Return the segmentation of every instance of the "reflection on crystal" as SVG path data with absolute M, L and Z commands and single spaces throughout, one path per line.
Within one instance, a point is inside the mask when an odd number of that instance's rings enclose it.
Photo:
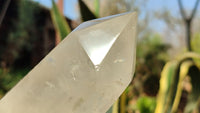
M 84 35 L 80 37 L 80 42 L 90 58 L 94 65 L 99 65 L 102 61 L 112 46 L 116 39 L 119 35 L 120 34 L 116 34 L 116 36 L 112 36 L 110 33 L 100 30 L 96 30 L 89 32 L 90 33 Z M 98 34 L 102 34 L 104 35 L 96 36 L 96 35 Z
M 134 72 L 135 62 L 135 55 L 136 39 L 135 35 L 136 29 L 136 13 L 125 13 L 123 14 L 117 15 L 100 19 L 93 20 L 82 24 L 70 34 L 52 51 L 22 80 L 0 101 L 0 113 L 105 113 L 125 89 L 131 81 Z
M 97 71 L 101 70 L 100 69 L 100 66 L 99 65 L 95 65 L 96 72 Z

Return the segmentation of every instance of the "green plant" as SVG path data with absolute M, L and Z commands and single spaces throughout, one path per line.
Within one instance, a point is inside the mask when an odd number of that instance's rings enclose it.
M 152 97 L 140 97 L 137 101 L 137 109 L 139 109 L 140 113 L 153 113 L 155 109 L 156 105 L 156 99 Z
M 82 21 L 86 21 L 94 19 L 96 19 L 96 18 L 97 15 L 98 17 L 99 7 L 99 2 L 97 0 L 95 1 L 96 3 L 95 2 L 96 8 L 96 15 L 95 17 L 95 13 L 94 15 L 92 12 L 88 7 L 82 0 L 78 0 L 80 9 L 81 17 Z
M 30 70 L 29 68 L 14 70 L 10 70 L 12 71 L 7 72 L 4 70 L 0 68 L 0 98 L 4 96 L 2 95 L 6 95 L 4 94 L 8 92 L 6 91 L 8 91 L 20 81 Z
M 183 87 L 182 85 L 184 81 L 184 79 L 187 75 L 191 78 L 192 90 L 188 99 L 188 102 L 185 108 L 185 113 L 189 113 L 196 107 L 193 105 L 197 105 L 198 100 L 200 93 L 200 86 L 197 81 L 200 81 L 200 75 L 198 64 L 195 60 L 199 61 L 200 57 L 198 54 L 194 53 L 187 53 L 177 60 L 172 61 L 167 63 L 162 70 L 162 67 L 167 59 L 165 51 L 169 48 L 165 45 L 161 43 L 160 44 L 159 36 L 155 34 L 154 38 L 148 38 L 153 42 L 149 44 L 144 41 L 143 43 L 147 49 L 145 49 L 149 52 L 144 52 L 139 50 L 138 55 L 139 56 L 146 56 L 143 62 L 145 64 L 149 66 L 151 68 L 148 70 L 152 70 L 151 74 L 158 76 L 160 76 L 158 74 L 162 71 L 160 82 L 160 87 L 157 99 L 157 105 L 155 99 L 155 98 L 144 97 L 140 97 L 138 101 L 137 102 L 137 106 L 138 110 L 142 113 L 153 113 L 155 110 L 155 113 L 174 113 L 179 111 L 178 107 L 181 100 L 181 96 L 183 91 Z M 126 111 L 126 106 L 127 92 L 124 92 L 121 96 L 116 102 L 110 109 L 107 113 L 125 113 Z M 82 0 L 79 0 L 80 10 L 82 18 L 82 21 L 86 21 L 88 20 L 95 19 L 98 15 L 99 9 L 96 9 L 96 14 L 93 14 L 87 6 Z M 57 25 L 62 23 L 63 19 L 61 19 L 58 9 L 54 3 L 54 5 L 52 11 L 54 16 L 51 18 L 55 18 L 57 14 L 60 19 L 53 19 L 58 32 L 65 32 L 69 33 L 64 27 Z M 157 59 L 161 59 L 155 64 L 159 65 L 160 69 L 153 68 L 151 65 L 157 61 Z M 138 49 L 145 50 L 143 47 L 138 47 Z M 98 3 L 95 7 L 99 8 Z M 156 45 L 157 46 L 152 46 L 152 45 Z M 163 54 L 161 51 L 163 51 L 164 50 Z M 147 42 L 149 41 L 148 39 Z
M 55 25 L 56 30 L 58 33 L 62 41 L 71 31 L 71 30 L 68 23 L 66 21 L 64 17 L 64 15 L 63 17 L 61 13 L 60 13 L 58 8 L 55 2 L 53 1 L 55 0 L 52 0 L 52 4 L 51 15 L 53 21 L 54 27 Z
M 8 29 L 8 32 L 3 35 L 6 36 L 1 38 L 6 41 L 4 41 L 5 45 L 3 45 L 0 49 L 1 49 L 0 58 L 1 59 L 5 62 L 8 68 L 15 63 L 16 60 L 20 58 L 20 52 L 24 51 L 28 51 L 30 52 L 33 47 L 33 43 L 34 41 L 37 37 L 35 32 L 36 26 L 36 14 L 38 11 L 38 7 L 35 3 L 29 2 L 26 0 L 21 0 L 18 2 L 12 2 L 16 4 L 15 5 L 16 9 L 14 11 L 10 9 L 10 10 L 14 12 L 13 17 L 11 16 L 10 22 L 8 19 L 9 25 L 9 27 L 4 29 Z
M 190 113 L 197 107 L 199 96 L 200 98 L 200 83 L 199 85 L 200 77 L 200 70 L 197 64 L 193 59 L 197 59 L 200 60 L 200 55 L 196 53 L 185 53 L 184 55 L 177 60 L 172 61 L 167 63 L 164 68 L 162 72 L 160 83 L 160 88 L 157 100 L 157 105 L 155 113 L 175 113 L 179 111 L 183 111 L 186 113 Z M 186 77 L 188 76 L 191 80 L 192 89 L 191 91 L 187 91 L 188 93 L 187 102 L 185 106 L 180 106 L 181 98 L 182 94 L 184 90 L 184 86 L 189 84 L 187 84 L 183 85 Z
M 99 0 L 95 0 L 95 5 L 94 3 L 95 7 L 95 13 L 96 17 L 99 17 L 100 16 L 99 12 L 100 14 L 100 1 Z

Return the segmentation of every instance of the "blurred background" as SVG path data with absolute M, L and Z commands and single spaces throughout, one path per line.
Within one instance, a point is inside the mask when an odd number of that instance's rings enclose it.
M 130 11 L 138 11 L 137 51 L 136 71 L 132 82 L 116 103 L 116 107 L 112 106 L 108 112 L 114 113 L 114 109 L 118 109 L 116 113 L 151 113 L 156 112 L 159 100 L 158 99 L 162 85 L 160 82 L 162 76 L 169 76 L 169 78 L 163 81 L 175 81 L 175 93 L 170 93 L 173 83 L 169 82 L 168 88 L 165 93 L 164 98 L 173 98 L 169 108 L 165 108 L 172 112 L 174 109 L 178 113 L 183 113 L 187 109 L 187 105 L 190 101 L 190 94 L 193 95 L 193 90 L 196 88 L 195 106 L 191 111 L 195 113 L 199 113 L 199 100 L 200 85 L 195 82 L 193 83 L 193 79 L 199 80 L 198 75 L 200 76 L 199 71 L 199 59 L 194 56 L 199 56 L 200 50 L 200 13 L 199 0 L 118 0 L 45 0 L 0 0 L 0 98 L 2 97 L 21 79 L 53 49 L 64 37 L 81 23 L 84 21 Z M 188 60 L 194 63 L 192 66 L 187 67 L 188 70 L 187 77 L 182 81 L 181 96 L 177 97 L 176 95 L 179 90 L 178 83 L 179 79 L 172 77 L 176 77 L 180 75 L 180 69 L 183 59 L 179 59 L 180 56 L 187 57 Z M 170 68 L 168 74 L 163 75 L 166 64 L 173 61 L 176 65 L 172 68 Z M 173 106 L 175 106 L 174 102 L 177 98 L 179 99 L 176 109 Z M 162 106 L 168 106 L 165 101 Z M 184 55 L 186 54 L 190 54 L 191 52 L 196 55 Z M 195 77 L 192 76 L 193 72 L 195 73 Z M 171 97 L 167 97 L 168 93 L 169 93 Z M 190 71 L 195 67 L 194 71 Z M 197 88 L 193 86 L 195 84 Z M 159 113 L 165 113 L 164 111 Z

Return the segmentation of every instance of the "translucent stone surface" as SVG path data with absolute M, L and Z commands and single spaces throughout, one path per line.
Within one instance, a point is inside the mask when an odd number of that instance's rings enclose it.
M 0 101 L 0 113 L 105 113 L 125 89 L 131 81 L 134 71 L 135 63 L 136 39 L 135 35 L 136 31 L 136 19 L 137 17 L 135 13 L 123 13 L 125 14 L 116 15 L 86 22 L 82 24 L 70 34 L 54 49 L 23 79 Z

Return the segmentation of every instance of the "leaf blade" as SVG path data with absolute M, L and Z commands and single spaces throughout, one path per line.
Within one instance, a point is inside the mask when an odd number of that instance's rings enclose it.
M 157 105 L 155 111 L 155 113 L 164 113 L 165 106 L 167 102 L 167 98 L 163 98 L 163 97 L 167 97 L 167 95 L 168 95 L 171 84 L 171 80 L 175 74 L 176 66 L 177 66 L 177 62 L 173 61 L 172 62 L 168 62 L 164 67 L 162 73 L 161 71 L 160 87 L 157 99 Z
M 53 21 L 54 27 L 55 25 L 56 30 L 58 33 L 62 41 L 71 31 L 71 27 L 70 29 L 69 25 L 62 15 L 59 11 L 59 10 L 55 2 L 52 0 L 52 4 L 51 15 Z
M 79 4 L 81 16 L 82 18 L 81 17 L 82 21 L 86 21 L 94 19 L 96 19 L 96 17 L 88 7 L 82 0 L 79 0 Z

